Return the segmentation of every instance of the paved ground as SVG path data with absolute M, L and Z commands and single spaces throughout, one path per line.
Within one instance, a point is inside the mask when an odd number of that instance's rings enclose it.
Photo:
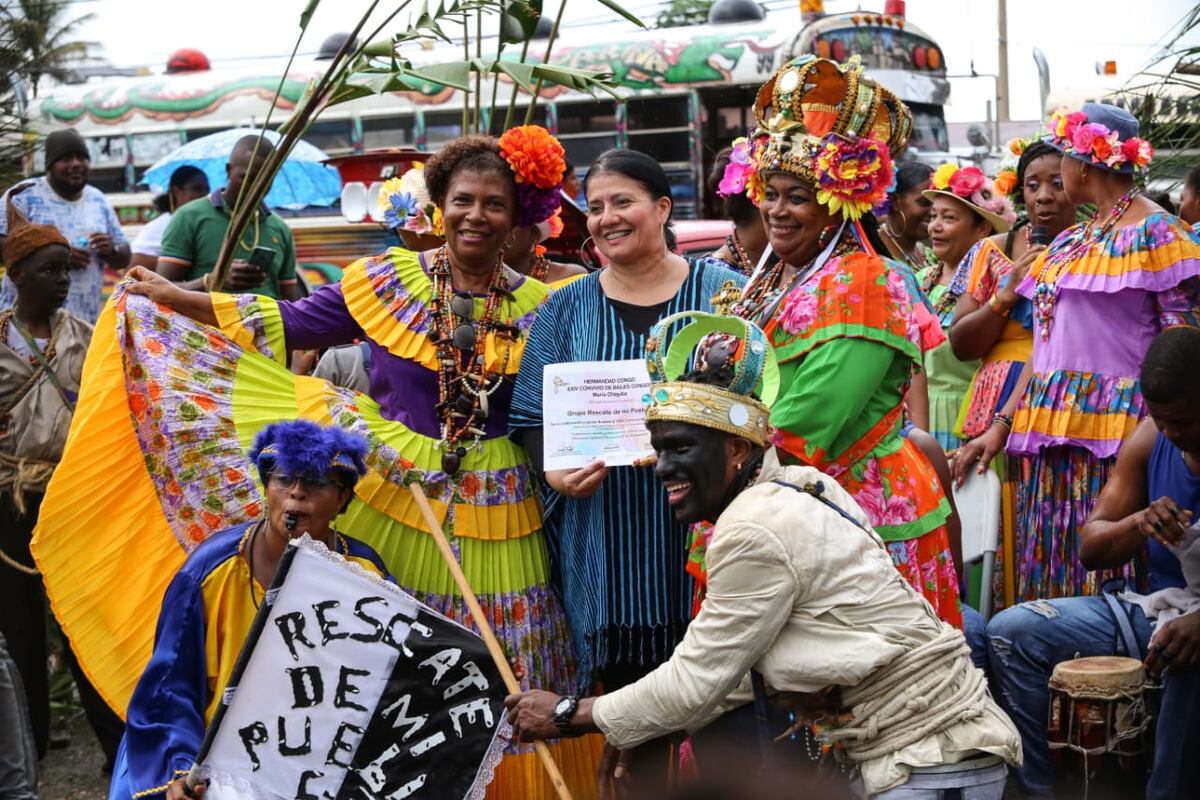
M 50 751 L 39 765 L 39 800 L 94 800 L 107 797 L 110 774 L 101 771 L 104 759 L 99 745 L 84 716 L 80 713 L 67 722 L 72 744 L 66 748 Z

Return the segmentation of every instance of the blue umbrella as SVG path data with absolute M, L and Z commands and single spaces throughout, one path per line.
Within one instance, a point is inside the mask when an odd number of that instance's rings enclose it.
M 318 148 L 301 140 L 297 143 L 279 171 L 265 200 L 268 207 L 295 209 L 311 206 L 330 206 L 337 200 L 341 191 L 341 181 L 337 170 L 323 163 L 328 157 Z M 223 186 L 227 181 L 225 168 L 235 143 L 244 136 L 260 133 L 256 130 L 241 128 L 215 133 L 189 142 L 158 161 L 145 173 L 141 181 L 156 193 L 166 191 L 171 175 L 179 166 L 188 165 L 203 169 L 212 187 Z M 266 131 L 266 139 L 277 143 L 281 137 L 275 131 Z

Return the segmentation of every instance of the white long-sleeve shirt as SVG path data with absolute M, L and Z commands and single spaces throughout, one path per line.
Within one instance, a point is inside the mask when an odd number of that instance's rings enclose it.
M 871 530 L 863 512 L 835 480 L 810 467 L 781 467 L 773 451 L 769 451 L 758 483 L 738 496 L 717 521 L 707 552 L 708 588 L 703 605 L 670 659 L 640 681 L 596 699 L 592 716 L 611 744 L 625 749 L 673 731 L 700 729 L 725 712 L 752 700 L 747 673 L 753 668 L 761 672 L 770 691 L 813 693 L 830 686 L 855 687 L 906 652 L 933 639 L 946 626 L 894 567 L 884 544 Z M 996 754 L 1013 764 L 1021 763 L 1020 739 L 1010 720 L 988 696 L 978 716 L 950 726 L 896 752 L 859 764 L 867 793 L 877 793 L 905 782 L 911 768 L 953 763 L 977 751 Z M 771 482 L 778 479 L 799 486 L 820 480 L 825 497 L 859 521 L 866 530 L 851 524 L 832 509 L 807 494 Z

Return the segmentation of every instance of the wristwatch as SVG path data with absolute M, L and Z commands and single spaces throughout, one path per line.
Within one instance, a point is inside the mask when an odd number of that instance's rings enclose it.
M 562 734 L 567 735 L 574 733 L 570 723 L 577 710 L 579 702 L 579 697 L 575 695 L 568 695 L 563 697 L 556 703 L 553 713 L 553 722 Z

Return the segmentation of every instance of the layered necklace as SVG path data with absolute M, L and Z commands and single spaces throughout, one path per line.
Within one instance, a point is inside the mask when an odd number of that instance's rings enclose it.
M 540 245 L 536 245 L 527 275 L 529 277 L 544 283 L 548 277 L 550 269 L 550 263 L 545 254 L 545 249 Z
M 935 313 L 940 317 L 951 311 L 956 304 L 959 294 L 953 290 L 952 285 L 946 287 L 945 291 L 933 305 Z M 939 285 L 946 268 L 945 264 L 940 261 L 929 270 L 928 276 L 921 288 L 926 297 L 930 297 L 933 290 Z
M 782 296 L 803 283 L 810 277 L 817 259 L 815 258 L 798 271 L 793 279 L 785 286 L 783 282 L 786 266 L 781 258 L 767 270 L 751 281 L 743 293 L 740 301 L 733 306 L 732 313 L 744 319 L 764 324 L 767 320 L 763 318 L 774 310 Z M 859 249 L 852 233 L 843 236 L 824 263 L 828 264 L 832 259 L 852 253 Z
M 748 276 L 752 274 L 755 265 L 751 261 L 735 230 L 726 239 L 726 247 L 732 255 L 734 259 L 734 265 L 737 270 L 744 275 Z
M 1074 262 L 1089 249 L 1108 235 L 1128 209 L 1140 190 L 1134 187 L 1118 199 L 1101 225 L 1097 226 L 1098 212 L 1083 226 L 1066 236 L 1060 245 L 1048 254 L 1036 279 L 1033 303 L 1035 319 L 1042 340 L 1048 340 L 1053 320 L 1058 291 L 1058 283 Z
M 470 292 L 454 292 L 447 246 L 443 245 L 435 253 L 430 274 L 432 285 L 431 314 L 438 365 L 438 402 L 435 409 L 441 420 L 441 438 L 438 444 L 442 452 L 442 469 L 449 477 L 456 474 L 468 452 L 478 446 L 483 437 L 489 410 L 488 398 L 500 388 L 504 381 L 514 340 L 519 336 L 519 330 L 498 320 L 502 300 L 511 297 L 502 260 L 498 257 L 490 282 L 482 316 L 474 320 L 475 298 Z M 486 343 L 490 334 L 507 341 L 503 349 L 503 360 L 496 372 L 486 370 Z

